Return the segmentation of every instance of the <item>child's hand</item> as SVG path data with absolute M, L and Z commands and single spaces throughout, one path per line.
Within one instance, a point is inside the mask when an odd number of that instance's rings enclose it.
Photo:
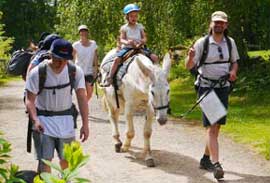
M 128 45 L 131 45 L 133 47 L 137 46 L 136 45 L 134 40 L 129 40 L 127 41 Z
M 142 44 L 144 43 L 141 42 L 137 43 L 135 47 L 138 48 L 140 48 L 144 45 Z

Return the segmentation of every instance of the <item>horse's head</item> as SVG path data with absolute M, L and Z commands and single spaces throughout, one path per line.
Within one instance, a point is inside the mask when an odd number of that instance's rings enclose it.
M 149 68 L 150 67 L 145 67 L 140 61 L 138 62 L 141 69 L 145 74 L 149 76 L 151 82 L 148 95 L 149 95 L 149 103 L 151 104 L 152 108 L 156 113 L 156 120 L 158 121 L 160 125 L 162 125 L 166 124 L 167 120 L 167 113 L 169 106 L 169 93 L 170 89 L 168 81 L 167 82 L 167 77 L 170 69 L 171 63 L 171 62 L 169 54 L 166 54 L 163 60 L 163 64 L 162 69 L 159 67 L 154 65 L 153 67 Z

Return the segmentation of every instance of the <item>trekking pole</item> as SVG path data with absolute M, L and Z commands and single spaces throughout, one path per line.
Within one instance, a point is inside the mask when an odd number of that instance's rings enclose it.
M 223 84 L 221 85 L 226 84 L 224 83 L 228 80 L 229 76 L 230 75 L 226 75 L 221 77 L 215 82 L 214 83 L 203 95 L 202 95 L 190 109 L 184 113 L 180 115 L 180 118 L 182 118 L 191 113 L 200 102 L 212 91 L 217 84 Z

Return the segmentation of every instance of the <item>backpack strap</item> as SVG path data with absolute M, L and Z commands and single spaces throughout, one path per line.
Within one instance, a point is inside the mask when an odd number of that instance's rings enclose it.
M 53 89 L 55 94 L 55 89 L 59 89 L 64 88 L 70 85 L 71 87 L 71 95 L 75 85 L 76 67 L 73 63 L 69 62 L 67 63 L 68 69 L 69 79 L 69 83 L 61 85 L 48 87 L 45 87 L 45 83 L 47 75 L 47 63 L 42 63 L 38 65 L 39 81 L 39 89 L 38 96 L 41 93 L 44 88 L 49 89 Z
M 226 42 L 228 47 L 229 55 L 229 62 L 232 63 L 231 58 L 232 45 L 231 40 L 226 34 L 225 36 Z
M 203 51 L 198 67 L 197 65 L 197 69 L 201 67 L 203 65 L 208 63 L 205 63 L 206 58 L 208 54 L 209 48 L 209 35 L 208 35 L 206 36 L 205 37 L 203 45 Z M 225 37 L 228 48 L 229 56 L 229 60 L 224 62 L 216 62 L 219 63 L 231 63 L 231 58 L 232 44 L 230 39 L 226 34 Z
M 38 95 L 41 93 L 44 88 L 45 83 L 47 75 L 47 65 L 46 63 L 42 63 L 38 65 L 39 82 L 39 88 Z
M 67 64 L 68 68 L 69 77 L 71 88 L 71 95 L 72 93 L 73 88 L 74 90 L 75 84 L 76 69 L 76 67 L 73 63 L 72 64 L 69 60 Z
M 203 46 L 203 51 L 198 67 L 197 65 L 197 69 L 201 67 L 204 63 L 207 57 L 209 49 L 209 35 L 207 35 L 206 37 L 205 35 Z

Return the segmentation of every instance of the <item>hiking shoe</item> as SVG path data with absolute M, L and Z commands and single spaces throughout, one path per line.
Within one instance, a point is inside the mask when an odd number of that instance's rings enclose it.
M 214 166 L 211 161 L 210 159 L 202 158 L 200 161 L 200 169 L 204 169 L 211 172 L 214 170 Z
M 218 180 L 224 178 L 224 173 L 223 168 L 222 168 L 220 163 L 218 162 L 214 164 L 214 169 L 213 173 L 214 177 Z

